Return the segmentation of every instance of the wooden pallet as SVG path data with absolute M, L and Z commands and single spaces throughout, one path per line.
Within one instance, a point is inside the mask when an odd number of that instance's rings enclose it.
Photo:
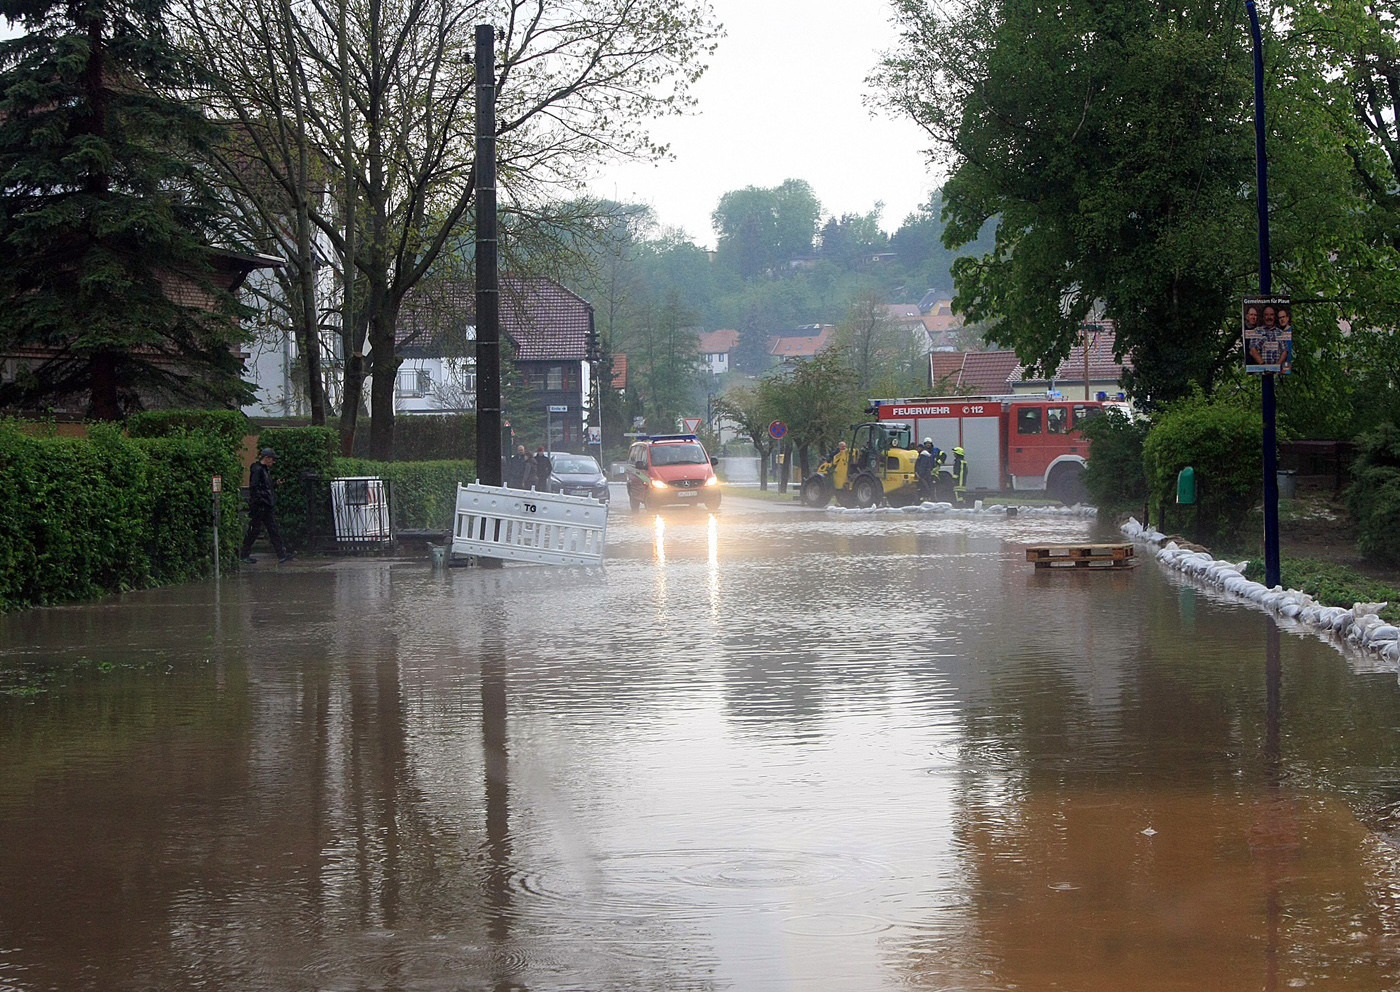
M 1115 569 L 1130 568 L 1134 566 L 1134 545 L 1129 544 L 1076 544 L 1031 546 L 1026 549 L 1026 558 L 1038 568 L 1096 568 Z

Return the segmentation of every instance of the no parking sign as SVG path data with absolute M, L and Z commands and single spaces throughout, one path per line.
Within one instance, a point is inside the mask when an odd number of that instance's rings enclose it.
M 770 423 L 768 430 L 771 437 L 776 440 L 785 436 L 787 429 L 785 423 L 780 420 L 775 420 Z

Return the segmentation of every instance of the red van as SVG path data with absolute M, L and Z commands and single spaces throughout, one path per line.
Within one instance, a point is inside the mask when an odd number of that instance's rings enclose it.
M 704 504 L 710 511 L 718 510 L 721 500 L 719 481 L 714 471 L 713 461 L 695 434 L 653 436 L 636 440 L 630 448 L 626 480 L 629 504 L 634 512 L 644 506 L 653 508 L 668 505 Z

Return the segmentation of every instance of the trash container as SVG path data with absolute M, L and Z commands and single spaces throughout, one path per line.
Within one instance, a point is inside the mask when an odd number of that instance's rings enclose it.
M 1296 497 L 1297 487 L 1297 470 L 1278 470 L 1276 474 L 1277 480 L 1278 495 L 1280 499 L 1292 499 Z
M 1188 505 L 1196 503 L 1196 484 L 1194 467 L 1188 466 L 1180 470 L 1177 477 L 1177 490 L 1176 503 L 1184 505 Z
M 368 477 L 335 478 L 331 482 L 332 507 L 336 539 L 340 543 L 357 544 L 371 544 L 387 542 L 392 539 L 387 483 L 384 479 Z

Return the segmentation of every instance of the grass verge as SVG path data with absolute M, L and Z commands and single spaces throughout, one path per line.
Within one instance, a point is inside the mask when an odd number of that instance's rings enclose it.
M 1324 605 L 1350 608 L 1357 603 L 1387 603 L 1379 615 L 1388 623 L 1400 625 L 1400 590 L 1389 584 L 1369 578 L 1345 566 L 1303 558 L 1283 557 L 1280 561 L 1280 577 L 1283 588 L 1303 591 Z M 1262 582 L 1264 577 L 1264 559 L 1260 557 L 1249 560 L 1244 573 L 1247 578 Z

